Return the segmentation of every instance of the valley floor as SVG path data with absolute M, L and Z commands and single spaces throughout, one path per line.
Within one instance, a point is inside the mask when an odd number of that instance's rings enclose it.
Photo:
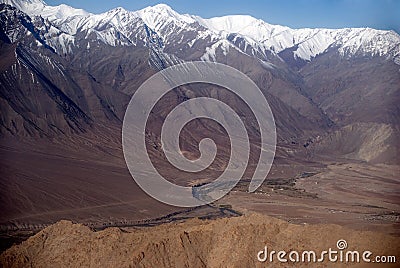
M 314 173 L 304 174 L 296 179 L 294 185 L 290 186 L 284 184 L 270 185 L 266 182 L 260 190 L 253 194 L 237 191 L 232 193 L 220 202 L 227 202 L 240 211 L 254 211 L 296 223 L 331 223 L 343 225 L 353 229 L 378 231 L 393 235 L 400 236 L 400 189 L 399 166 L 391 165 L 372 165 L 364 163 L 342 163 L 340 164 L 329 164 L 326 168 Z
M 337 162 L 328 160 L 317 162 L 286 161 L 272 168 L 269 178 L 264 182 L 263 186 L 253 193 L 247 193 L 248 184 L 245 179 L 237 185 L 232 192 L 212 205 L 193 209 L 184 209 L 167 206 L 151 199 L 139 189 L 131 178 L 116 147 L 102 148 L 102 154 L 93 146 L 92 152 L 86 148 L 84 155 L 72 145 L 70 149 L 58 144 L 30 144 L 11 140 L 7 143 L 2 143 L 0 150 L 2 161 L 0 196 L 1 202 L 0 240 L 2 250 L 22 241 L 43 229 L 60 220 L 66 219 L 81 223 L 95 230 L 102 230 L 109 227 L 119 227 L 99 233 L 85 232 L 91 237 L 115 232 L 120 236 L 122 232 L 136 230 L 146 230 L 140 237 L 159 229 L 186 230 L 185 224 L 194 230 L 204 225 L 214 226 L 222 221 L 232 222 L 233 227 L 242 216 L 246 219 L 255 212 L 261 217 L 286 226 L 291 223 L 297 231 L 302 228 L 315 228 L 313 236 L 299 235 L 304 231 L 298 231 L 298 237 L 278 245 L 291 247 L 294 243 L 299 246 L 302 242 L 311 239 L 314 243 L 319 235 L 325 235 L 331 224 L 336 224 L 343 227 L 334 227 L 349 233 L 373 231 L 372 237 L 388 237 L 397 244 L 400 236 L 400 190 L 399 165 L 375 165 L 359 162 L 341 160 Z M 28 246 L 33 250 L 36 246 L 38 235 L 47 231 L 43 231 L 20 247 L 15 247 L 8 253 L 19 259 L 17 251 Z M 135 246 L 132 240 L 130 245 L 145 252 L 149 248 L 165 246 L 155 241 L 145 245 Z M 365 247 L 371 243 L 354 237 L 351 243 Z M 124 244 L 117 241 L 114 246 L 121 250 Z M 260 236 L 264 235 L 263 230 L 253 230 Z M 206 247 L 201 238 L 196 238 L 202 247 Z M 135 251 L 136 257 L 140 259 L 141 253 Z M 239 240 L 246 246 L 249 241 Z M 253 256 L 254 252 L 248 251 L 247 255 Z M 329 243 L 336 243 L 331 238 Z M 170 240 L 167 236 L 162 239 Z M 217 252 L 216 248 L 209 249 Z

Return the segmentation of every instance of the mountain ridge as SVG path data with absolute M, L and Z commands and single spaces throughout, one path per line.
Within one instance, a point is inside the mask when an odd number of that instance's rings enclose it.
M 134 183 L 126 167 L 122 151 L 121 128 L 127 106 L 132 96 L 143 82 L 160 70 L 179 63 L 203 60 L 225 64 L 244 73 L 257 84 L 267 100 L 274 116 L 277 134 L 277 148 L 273 166 L 266 182 L 274 186 L 251 195 L 240 191 L 226 197 L 232 202 L 244 203 L 253 202 L 261 211 L 274 212 L 282 204 L 286 212 L 293 209 L 292 203 L 286 203 L 287 197 L 294 196 L 296 204 L 304 204 L 304 208 L 296 207 L 294 215 L 301 215 L 300 219 L 347 218 L 349 210 L 354 221 L 363 222 L 374 213 L 384 216 L 396 210 L 396 173 L 400 157 L 400 115 L 399 35 L 393 32 L 370 29 L 293 29 L 271 25 L 248 16 L 206 20 L 179 14 L 164 4 L 133 12 L 118 8 L 99 14 L 85 13 L 65 6 L 51 7 L 40 1 L 6 0 L 27 9 L 28 14 L 2 0 L 0 8 L 0 153 L 4 162 L 1 167 L 0 196 L 1 204 L 0 227 L 34 223 L 49 223 L 65 218 L 97 223 L 130 221 L 162 215 L 173 211 L 149 197 Z M 223 127 L 211 120 L 197 119 L 186 125 L 179 136 L 182 153 L 190 159 L 199 158 L 199 142 L 205 138 L 213 138 L 217 147 L 217 158 L 204 173 L 189 174 L 176 169 L 166 159 L 160 139 L 163 121 L 174 107 L 190 99 L 208 97 L 225 102 L 239 115 L 248 131 L 251 150 L 243 186 L 251 176 L 259 156 L 260 131 L 251 107 L 229 90 L 211 85 L 191 84 L 171 90 L 156 104 L 147 121 L 145 137 L 148 154 L 158 171 L 169 180 L 180 185 L 197 185 L 215 178 L 226 168 L 230 155 L 230 142 Z M 295 181 L 304 175 L 312 192 L 302 192 Z M 307 215 L 303 215 L 312 205 L 324 204 L 316 215 L 314 209 Z M 328 199 L 320 198 L 331 186 L 334 192 Z M 269 203 L 282 197 L 283 203 Z M 249 22 L 238 26 L 236 20 Z M 377 189 L 372 197 L 369 189 Z M 342 202 L 348 195 L 345 208 Z M 308 178 L 308 174 L 315 174 L 315 178 Z M 331 171 L 330 166 L 341 167 Z
M 272 50 L 260 50 L 263 44 L 247 42 L 254 39 L 231 33 L 223 38 L 188 15 L 180 15 L 166 5 L 162 4 L 132 12 L 117 8 L 101 14 L 70 15 L 64 18 L 51 19 L 38 16 L 29 17 L 14 7 L 3 5 L 0 15 L 5 43 L 26 47 L 17 51 L 31 51 L 32 66 L 40 62 L 30 74 L 34 83 L 36 70 L 44 69 L 44 76 L 51 76 L 53 91 L 64 87 L 64 95 L 59 96 L 65 103 L 77 104 L 85 114 L 98 116 L 103 120 L 114 120 L 121 122 L 126 101 L 135 90 L 139 82 L 131 79 L 125 74 L 138 72 L 132 61 L 140 60 L 140 72 L 145 68 L 148 74 L 179 62 L 196 60 L 213 61 L 227 64 L 249 75 L 267 96 L 276 98 L 272 101 L 274 114 L 278 119 L 279 137 L 287 144 L 303 144 L 306 148 L 331 126 L 336 124 L 340 128 L 356 122 L 386 124 L 393 125 L 395 130 L 388 140 L 394 141 L 398 126 L 396 101 L 398 94 L 398 68 L 394 59 L 400 48 L 400 37 L 393 32 L 370 29 L 343 29 L 338 32 L 363 32 L 356 40 L 350 39 L 349 44 L 368 38 L 370 32 L 377 35 L 362 46 L 366 53 L 358 53 L 356 47 L 331 47 L 323 53 L 312 57 L 313 50 L 309 50 L 310 60 L 297 58 L 296 54 L 304 50 L 302 46 L 289 47 L 278 53 Z M 9 94 L 7 88 L 13 87 L 8 81 L 18 78 L 21 67 L 16 50 L 15 55 L 18 64 L 10 66 L 10 71 L 14 77 L 10 79 L 10 73 L 4 73 L 4 94 Z M 268 27 L 267 23 L 244 15 L 245 20 L 256 23 L 254 27 Z M 317 28 L 312 38 L 305 41 L 312 45 L 317 42 L 322 30 Z M 5 129 L 15 128 L 12 118 L 6 118 Z M 47 6 L 40 1 L 24 2 L 28 6 Z M 195 93 L 178 92 L 178 99 L 184 99 Z M 71 91 L 64 82 L 66 76 L 72 85 L 76 92 Z M 87 73 L 84 84 L 75 73 Z M 41 46 L 50 50 L 50 55 L 44 50 L 37 51 Z M 361 80 L 361 70 L 368 75 Z M 126 53 L 138 59 L 127 59 Z M 347 58 L 344 54 L 347 48 L 350 54 Z M 11 0 L 16 6 L 21 1 Z M 375 107 L 374 112 L 364 107 Z M 57 66 L 57 72 L 48 72 Z M 96 100 L 87 100 L 92 96 L 96 96 Z M 291 28 L 281 28 L 285 33 Z M 64 111 L 64 117 L 69 118 L 69 114 Z M 27 16 L 26 23 L 20 18 Z M 152 21 L 154 29 L 148 26 Z M 14 96 L 19 102 L 21 96 Z M 375 48 L 381 52 L 374 54 Z M 144 67 L 146 60 L 150 66 Z M 38 119 L 31 118 L 30 123 Z M 385 129 L 382 125 L 376 129 Z M 238 25 L 231 25 L 233 30 Z M 379 90 L 383 85 L 385 90 Z M 48 83 L 44 82 L 47 89 Z
M 399 243 L 397 238 L 377 232 L 352 230 L 338 225 L 328 224 L 308 224 L 298 225 L 274 218 L 254 213 L 243 216 L 213 220 L 190 219 L 185 222 L 171 223 L 144 228 L 109 228 L 96 232 L 83 225 L 64 220 L 56 223 L 44 229 L 19 245 L 15 245 L 0 255 L 0 263 L 7 267 L 17 267 L 34 265 L 40 263 L 43 267 L 62 266 L 96 266 L 119 267 L 262 267 L 266 265 L 277 267 L 286 267 L 287 263 L 279 262 L 275 259 L 264 262 L 257 261 L 257 253 L 268 247 L 268 253 L 273 249 L 286 249 L 290 244 L 290 249 L 296 252 L 307 252 L 312 245 L 312 251 L 318 254 L 324 250 L 334 248 L 336 241 L 343 241 L 353 248 L 358 249 L 368 245 L 368 250 L 390 256 L 396 253 Z M 331 263 L 326 257 L 323 261 L 316 261 L 293 262 L 298 267 L 329 267 Z M 365 267 L 365 263 L 349 259 L 345 267 Z M 384 267 L 395 267 L 395 263 L 389 264 Z
M 129 32 L 126 28 L 140 19 L 149 27 L 155 31 L 168 43 L 168 36 L 174 33 L 196 32 L 196 34 L 187 40 L 183 37 L 182 42 L 186 42 L 189 46 L 200 40 L 208 40 L 213 45 L 218 44 L 224 50 L 228 50 L 232 46 L 247 54 L 255 56 L 263 60 L 268 60 L 270 53 L 280 58 L 279 54 L 289 49 L 293 50 L 293 57 L 299 60 L 308 61 L 332 48 L 337 48 L 342 56 L 351 56 L 358 54 L 369 56 L 387 56 L 394 59 L 400 56 L 400 36 L 392 30 L 379 30 L 368 28 L 352 28 L 334 29 L 316 28 L 292 29 L 288 27 L 279 25 L 273 25 L 248 15 L 233 15 L 204 19 L 198 16 L 179 14 L 166 4 L 160 4 L 135 11 L 128 11 L 122 8 L 116 8 L 100 14 L 94 14 L 62 4 L 54 7 L 46 5 L 42 0 L 28 2 L 19 0 L 1 0 L 0 3 L 5 3 L 13 5 L 29 15 L 39 15 L 53 22 L 55 26 L 73 37 L 78 31 L 87 30 L 103 22 L 110 23 L 125 36 L 129 36 Z M 111 45 L 116 45 L 103 36 L 103 41 Z M 211 60 L 216 57 L 205 57 L 205 53 L 201 58 L 205 60 Z M 128 41 L 121 45 L 129 45 Z M 228 43 L 222 41 L 226 39 Z M 370 44 L 379 44 L 378 46 Z

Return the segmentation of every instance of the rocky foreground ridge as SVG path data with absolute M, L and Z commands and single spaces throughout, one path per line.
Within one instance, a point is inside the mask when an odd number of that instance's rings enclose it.
M 110 228 L 96 232 L 83 225 L 64 220 L 46 228 L 24 242 L 9 249 L 0 255 L 0 267 L 267 267 L 369 267 L 377 264 L 353 263 L 349 264 L 341 263 L 279 263 L 275 258 L 272 264 L 268 262 L 263 263 L 257 262 L 257 253 L 267 245 L 270 250 L 298 251 L 313 250 L 318 253 L 331 248 L 337 251 L 337 241 L 343 239 L 347 241 L 347 250 L 369 251 L 373 252 L 373 256 L 380 255 L 397 255 L 400 244 L 400 239 L 382 234 L 366 231 L 355 231 L 336 225 L 296 225 L 278 219 L 256 214 L 251 214 L 240 217 L 226 218 L 214 220 L 205 220 L 193 219 L 185 222 L 164 224 L 158 226 L 141 228 Z M 396 267 L 387 264 L 378 267 Z

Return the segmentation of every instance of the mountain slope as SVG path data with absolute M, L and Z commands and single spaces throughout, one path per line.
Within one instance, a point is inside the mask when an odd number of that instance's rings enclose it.
M 97 82 L 99 88 L 114 88 L 113 95 L 120 95 L 124 99 L 134 92 L 140 82 L 134 79 L 135 75 L 127 75 L 141 70 L 136 65 L 119 64 L 121 60 L 113 56 L 119 55 L 118 51 L 131 53 L 140 57 L 139 62 L 146 62 L 147 54 L 145 46 L 152 47 L 148 37 L 150 28 L 138 17 L 129 17 L 130 14 L 121 9 L 113 10 L 94 18 L 83 17 L 80 22 L 72 25 L 81 25 L 69 33 L 65 33 L 66 24 L 59 30 L 58 21 L 51 22 L 35 16 L 29 28 L 19 22 L 11 23 L 11 17 L 21 17 L 23 13 L 20 14 L 5 6 L 5 10 L 11 14 L 3 17 L 4 35 L 10 36 L 17 32 L 21 34 L 19 38 L 5 39 L 6 43 L 23 45 L 28 50 L 43 46 L 43 53 L 39 53 L 38 57 L 45 53 L 51 67 L 54 60 L 60 67 L 55 69 L 60 72 L 61 78 L 67 75 L 79 89 L 80 93 L 70 93 L 72 98 L 81 95 L 86 102 L 81 109 L 88 114 L 98 113 L 96 108 L 87 105 L 94 102 L 86 99 L 89 93 L 81 93 L 87 89 L 87 83 L 81 84 L 75 74 L 83 72 L 87 72 L 88 79 Z M 282 135 L 286 137 L 303 135 L 301 123 L 305 126 L 304 121 L 311 119 L 310 126 L 314 120 L 324 126 L 327 120 L 318 108 L 303 95 L 295 81 L 288 79 L 277 71 L 267 69 L 254 58 L 235 50 L 226 53 L 237 53 L 236 57 L 230 54 L 225 55 L 227 59 L 235 58 L 239 61 L 230 61 L 229 64 L 249 74 L 259 85 L 264 91 L 276 96 L 282 104 L 272 105 L 277 110 L 276 114 L 285 114 L 287 109 L 281 106 L 289 106 L 296 114 L 292 116 L 295 120 L 289 124 L 293 126 L 284 128 L 293 130 L 288 133 L 281 131 Z M 163 58 L 165 62 L 160 64 L 160 68 L 179 62 L 179 58 L 184 59 L 178 52 L 172 54 L 168 52 L 168 45 L 163 45 L 166 41 L 160 37 L 161 51 L 150 49 L 150 59 L 156 55 L 158 59 Z M 118 98 L 111 97 L 109 93 L 96 93 L 96 95 L 101 94 L 100 100 L 104 107 L 104 94 L 108 95 L 106 107 L 123 108 Z M 122 120 L 122 110 L 113 116 L 118 120 Z M 103 56 L 107 53 L 107 57 L 99 61 L 93 60 Z M 124 35 L 122 31 L 129 29 L 130 36 Z M 130 21 L 126 25 L 116 23 L 120 21 Z M 70 88 L 62 83 L 58 83 L 59 87 Z M 115 71 L 110 71 L 111 66 L 118 67 Z M 290 123 L 283 121 L 279 123 L 285 125 Z M 302 104 L 296 103 L 295 99 L 299 99 Z M 135 56 L 128 58 L 135 62 Z M 109 108 L 105 108 L 106 114 L 110 112 Z M 31 32 L 37 33 L 30 37 Z M 18 25 L 18 30 L 12 30 Z M 73 20 L 80 16 L 74 16 Z M 68 39 L 71 42 L 63 42 Z M 99 90 L 95 86 L 93 90 Z M 150 65 L 146 68 L 150 70 Z M 109 53 L 105 51 L 114 51 Z M 38 46 L 35 42 L 39 42 Z
M 116 70 L 109 72 L 107 61 L 121 61 L 116 58 L 95 62 L 90 58 L 102 57 L 105 51 L 129 51 L 131 46 L 137 51 L 150 47 L 149 58 L 152 66 L 157 69 L 186 60 L 209 60 L 228 64 L 248 74 L 266 94 L 277 97 L 271 104 L 278 120 L 280 140 L 285 143 L 293 142 L 303 144 L 308 138 L 312 140 L 335 122 L 339 127 L 356 122 L 365 122 L 367 117 L 376 118 L 371 122 L 397 124 L 397 111 L 396 101 L 399 95 L 397 86 L 396 63 L 400 53 L 400 36 L 392 31 L 383 31 L 366 28 L 332 30 L 328 29 L 295 29 L 267 23 L 249 16 L 229 16 L 205 19 L 196 16 L 179 14 L 166 5 L 162 4 L 131 12 L 120 7 L 101 14 L 93 14 L 62 5 L 55 7 L 49 6 L 40 0 L 34 1 L 2 0 L 33 16 L 30 22 L 10 22 L 13 17 L 20 18 L 24 16 L 4 8 L 2 21 L 5 43 L 21 43 L 33 48 L 42 46 L 52 51 L 64 69 L 68 70 L 72 67 L 69 73 L 71 81 L 82 88 L 73 73 L 89 72 L 87 80 L 95 81 L 94 91 L 98 87 L 104 88 L 104 93 L 98 93 L 101 109 L 105 109 L 106 118 L 113 118 L 118 121 L 122 119 L 123 107 L 117 101 L 126 98 L 136 90 L 134 86 L 128 86 L 126 73 L 133 72 L 134 66 L 124 69 L 126 65 L 116 64 Z M 368 64 L 373 71 L 369 82 L 358 77 L 361 72 L 368 73 Z M 380 73 L 387 73 L 388 66 L 392 66 L 387 81 L 378 77 Z M 81 110 L 89 114 L 98 112 L 84 104 Z M 116 98 L 105 92 L 110 87 L 121 96 Z M 374 112 L 369 115 L 364 108 L 372 105 Z M 152 44 L 153 34 L 157 39 L 156 50 Z M 390 86 L 385 93 L 379 88 L 383 85 Z M 349 96 L 363 96 L 361 102 L 356 104 L 358 97 Z M 72 100 L 75 94 L 83 94 L 81 88 L 79 93 L 70 93 Z M 382 70 L 375 69 L 379 61 Z M 36 40 L 24 36 L 32 34 Z M 138 82 L 133 80 L 128 81 L 138 86 Z M 148 57 L 139 56 L 141 62 Z M 116 106 L 122 109 L 115 113 Z
M 275 118 L 278 140 L 274 176 L 287 175 L 282 169 L 292 169 L 292 164 L 298 162 L 305 170 L 310 161 L 322 162 L 365 161 L 396 164 L 399 160 L 398 144 L 399 130 L 399 35 L 393 32 L 368 29 L 293 29 L 269 24 L 248 16 L 232 16 L 208 19 L 179 14 L 166 5 L 159 5 L 132 12 L 119 8 L 100 14 L 92 14 L 63 6 L 51 7 L 40 1 L 24 1 L 12 0 L 10 5 L 0 4 L 0 117 L 1 149 L 8 161 L 2 173 L 6 187 L 0 187 L 4 204 L 19 204 L 1 215 L 1 223 L 19 219 L 37 219 L 44 213 L 51 220 L 60 219 L 65 207 L 83 217 L 81 206 L 93 208 L 92 218 L 100 219 L 105 215 L 121 215 L 119 210 L 126 203 L 144 202 L 157 209 L 157 205 L 136 194 L 130 199 L 130 190 L 137 194 L 124 162 L 121 145 L 121 127 L 127 105 L 132 95 L 145 80 L 158 71 L 180 62 L 195 60 L 214 61 L 229 65 L 245 73 L 258 85 L 268 100 Z M 172 181 L 183 184 L 195 184 L 214 177 L 225 169 L 230 153 L 230 144 L 224 129 L 211 120 L 196 120 L 187 125 L 181 135 L 182 150 L 193 159 L 199 156 L 198 143 L 207 136 L 216 140 L 218 152 L 216 162 L 203 174 L 190 174 L 178 171 L 166 161 L 159 138 L 162 124 L 167 114 L 177 105 L 192 98 L 203 96 L 215 98 L 229 104 L 244 121 L 252 142 L 249 166 L 245 177 L 251 177 L 259 155 L 259 131 L 250 108 L 235 95 L 223 88 L 194 84 L 176 88 L 164 97 L 154 109 L 147 124 L 146 139 L 150 155 L 156 166 Z M 148 211 L 140 212 L 139 206 L 129 206 L 129 215 L 149 215 Z M 39 196 L 32 190 L 21 198 L 20 189 L 38 189 L 33 184 L 46 193 Z M 110 189 L 123 189 L 123 194 L 106 191 Z M 77 174 L 64 167 L 69 165 L 77 168 Z M 109 208 L 107 202 L 117 205 L 118 211 Z M 65 187 L 71 175 L 73 185 Z M 63 196 L 67 197 L 65 202 L 56 201 Z M 88 188 L 79 190 L 80 184 Z M 61 160 L 59 154 L 66 155 Z

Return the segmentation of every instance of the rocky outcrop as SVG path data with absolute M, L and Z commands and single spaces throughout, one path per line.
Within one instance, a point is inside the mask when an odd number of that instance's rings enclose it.
M 317 253 L 330 248 L 337 250 L 337 241 L 344 238 L 348 245 L 348 250 L 357 250 L 361 252 L 368 250 L 377 255 L 396 255 L 400 244 L 398 238 L 390 237 L 378 233 L 354 231 L 335 225 L 294 225 L 281 220 L 256 214 L 251 214 L 245 216 L 206 221 L 195 219 L 180 223 L 165 224 L 153 227 L 130 229 L 109 228 L 99 232 L 94 232 L 85 226 L 67 221 L 61 221 L 45 229 L 21 244 L 14 246 L 3 253 L 0 258 L 1 266 L 8 267 L 263 267 L 271 265 L 275 267 L 288 267 L 288 263 L 279 263 L 276 258 L 272 264 L 268 262 L 262 263 L 257 260 L 257 254 L 266 246 L 271 250 L 300 251 L 313 250 Z M 326 262 L 320 263 L 300 263 L 290 264 L 290 267 L 330 267 L 333 263 Z M 349 263 L 348 267 L 365 267 L 365 263 Z

